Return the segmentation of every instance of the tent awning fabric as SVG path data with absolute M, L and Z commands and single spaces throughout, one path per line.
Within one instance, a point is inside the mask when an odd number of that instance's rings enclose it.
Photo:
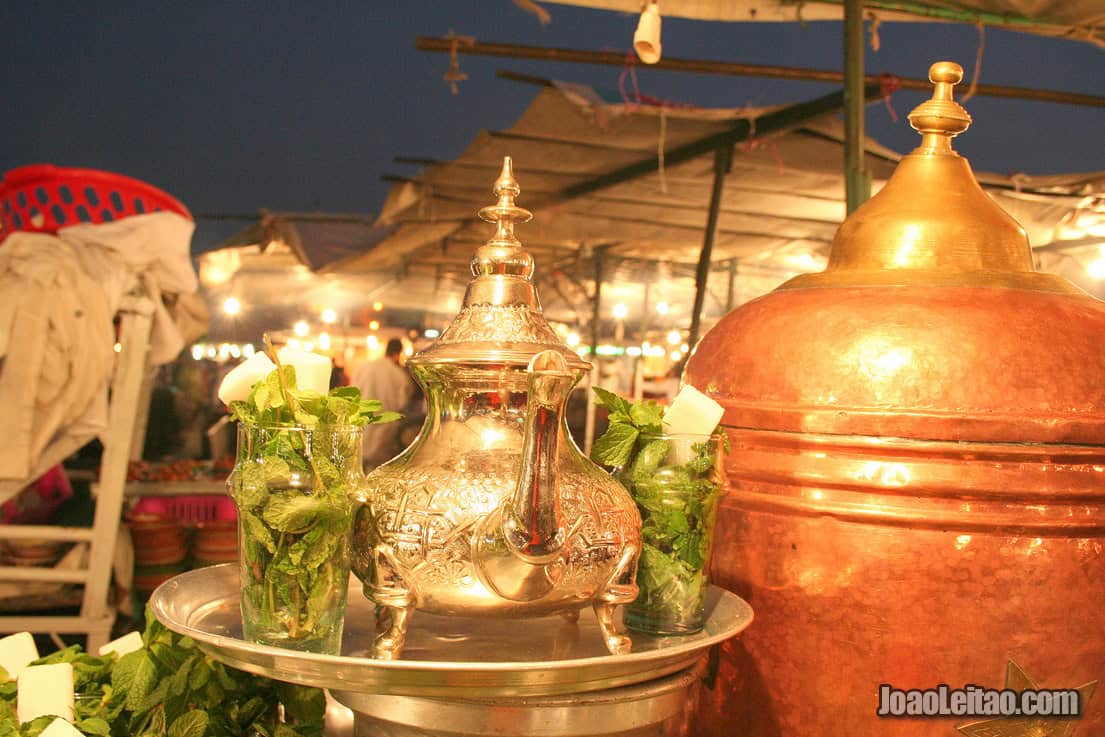
M 334 253 L 333 243 L 354 252 L 313 274 L 289 274 L 276 297 L 300 301 L 308 296 L 332 305 L 381 300 L 390 307 L 427 311 L 448 318 L 458 310 L 475 249 L 490 237 L 494 227 L 477 219 L 477 211 L 494 200 L 491 190 L 505 155 L 511 155 L 522 190 L 518 204 L 535 212 L 533 221 L 518 226 L 518 236 L 537 261 L 537 278 L 548 316 L 578 324 L 589 321 L 597 254 L 603 254 L 603 301 L 630 305 L 661 301 L 671 304 L 670 324 L 684 324 L 694 293 L 694 276 L 702 245 L 713 180 L 714 155 L 708 148 L 699 156 L 571 198 L 565 193 L 628 166 L 656 160 L 659 150 L 669 152 L 747 123 L 753 135 L 734 146 L 731 169 L 725 178 L 704 317 L 708 321 L 800 272 L 822 269 L 832 238 L 845 215 L 841 121 L 833 114 L 809 118 L 773 135 L 756 134 L 756 122 L 781 113 L 779 109 L 705 110 L 626 105 L 617 94 L 605 95 L 583 86 L 552 83 L 542 89 L 514 126 L 502 132 L 481 132 L 456 160 L 428 161 L 421 172 L 393 185 L 375 225 L 355 224 L 361 239 L 328 240 L 344 230 L 341 218 L 322 229 L 293 219 L 295 232 L 279 236 L 302 262 L 317 270 L 324 259 L 312 260 L 310 253 Z M 1057 224 L 1089 196 L 1105 194 L 1104 173 L 1039 177 L 978 175 L 985 188 L 1027 231 L 1032 245 L 1051 243 Z M 878 190 L 895 168 L 899 155 L 869 139 L 864 162 Z M 248 270 L 268 285 L 273 272 L 259 263 Z M 272 234 L 266 231 L 244 242 L 269 243 Z
M 964 22 L 979 22 L 1044 35 L 1064 37 L 1105 47 L 1105 3 L 1100 0 L 914 0 L 909 3 L 869 0 L 863 3 L 865 14 L 886 21 L 923 21 L 956 20 Z M 661 10 L 664 15 L 711 21 L 752 21 L 803 22 L 821 20 L 840 20 L 843 16 L 843 0 L 663 0 Z M 542 3 L 572 5 L 637 14 L 641 12 L 642 0 L 541 0 Z
M 535 220 L 518 228 L 522 240 L 541 265 L 574 260 L 580 251 L 602 247 L 609 256 L 690 264 L 698 261 L 713 179 L 713 156 L 706 155 L 563 202 L 562 191 L 632 163 L 655 158 L 659 152 L 724 131 L 740 118 L 755 120 L 769 110 L 672 110 L 605 102 L 593 91 L 570 84 L 544 87 L 516 125 L 500 134 L 482 132 L 456 160 L 427 165 L 419 176 L 393 186 L 379 220 L 397 229 L 369 251 L 335 265 L 332 269 L 345 273 L 397 270 L 463 271 L 475 248 L 489 237 L 490 227 L 475 216 L 478 209 L 492 202 L 491 187 L 505 154 L 512 156 L 522 192 L 519 202 L 535 212 Z M 811 120 L 779 135 L 751 139 L 736 146 L 725 183 L 713 258 L 718 261 L 734 258 L 786 271 L 796 258 L 826 254 L 836 229 L 845 216 L 841 123 L 835 115 Z M 980 180 L 1001 205 L 1025 226 L 1034 244 L 1048 243 L 1058 217 L 1076 205 L 1080 196 L 1105 190 L 1105 173 L 1034 178 L 980 175 Z M 869 139 L 864 163 L 879 188 L 893 170 L 900 156 Z
M 374 222 L 370 216 L 311 213 L 283 213 L 263 212 L 256 223 L 252 224 L 222 243 L 220 247 L 260 246 L 263 250 L 270 242 L 277 241 L 287 244 L 300 263 L 312 271 L 319 271 L 336 262 L 373 248 L 385 238 L 393 234 L 395 227 Z

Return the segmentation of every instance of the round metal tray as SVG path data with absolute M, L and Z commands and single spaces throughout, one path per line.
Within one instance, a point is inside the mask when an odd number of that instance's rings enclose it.
M 232 667 L 279 680 L 349 692 L 463 698 L 497 696 L 544 696 L 602 690 L 647 681 L 687 668 L 701 658 L 706 649 L 739 633 L 753 621 L 751 606 L 733 594 L 712 586 L 707 599 L 707 622 L 704 631 L 690 636 L 653 637 L 631 632 L 633 651 L 627 655 L 611 655 L 606 652 L 593 612 L 584 608 L 577 624 L 558 616 L 529 619 L 504 619 L 444 617 L 417 612 L 412 616 L 403 659 L 388 661 L 370 658 L 374 621 L 372 604 L 361 595 L 359 581 L 351 579 L 341 656 L 315 654 L 256 644 L 241 639 L 240 593 L 236 563 L 199 569 L 179 575 L 162 584 L 149 600 L 154 615 L 169 629 L 192 638 L 203 652 Z

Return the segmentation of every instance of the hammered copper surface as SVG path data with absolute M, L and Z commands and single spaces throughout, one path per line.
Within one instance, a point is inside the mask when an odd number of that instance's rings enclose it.
M 923 136 L 921 147 L 905 158 L 888 185 L 840 228 L 826 272 L 799 278 L 727 315 L 697 346 L 684 379 L 721 401 L 733 448 L 726 465 L 731 488 L 720 509 L 712 580 L 746 598 L 757 612 L 757 624 L 722 649 L 718 682 L 703 697 L 697 733 L 703 737 L 952 736 L 966 719 L 880 719 L 875 716 L 880 683 L 905 689 L 974 684 L 1002 688 L 1007 661 L 1014 660 L 1046 688 L 1075 688 L 1105 676 L 1105 305 L 1055 277 L 1034 273 L 1025 233 L 979 189 L 967 164 L 952 151 L 949 141 L 971 121 L 950 96 L 962 70 L 944 62 L 930 70 L 938 92 L 910 117 Z M 1098 696 L 1072 724 L 1074 737 L 1094 737 L 1105 732 L 1105 698 Z

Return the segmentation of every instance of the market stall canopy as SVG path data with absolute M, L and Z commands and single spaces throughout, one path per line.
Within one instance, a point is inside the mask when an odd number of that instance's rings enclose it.
M 905 3 L 880 0 L 868 0 L 863 3 L 865 15 L 885 21 L 953 21 L 985 24 L 1045 35 L 1069 38 L 1105 47 L 1105 4 L 1100 0 L 958 0 L 954 2 L 917 0 Z M 843 16 L 843 3 L 839 0 L 797 2 L 793 0 L 667 0 L 660 5 L 664 15 L 711 21 L 743 21 L 806 22 L 820 20 L 840 20 Z M 548 3 L 581 6 L 637 14 L 641 12 L 642 0 L 541 0 Z
M 325 213 L 286 213 L 263 211 L 258 216 L 258 220 L 222 243 L 219 248 L 254 247 L 264 250 L 273 242 L 281 242 L 289 247 L 300 264 L 315 272 L 331 264 L 371 248 L 393 232 L 394 228 L 378 224 L 369 215 Z
M 541 287 L 551 313 L 566 305 L 577 315 L 588 312 L 586 289 L 594 275 L 594 254 L 602 253 L 607 266 L 604 278 L 615 291 L 603 299 L 640 301 L 643 284 L 663 282 L 686 295 L 693 289 L 692 273 L 700 255 L 712 185 L 716 142 L 735 129 L 746 132 L 733 147 L 731 168 L 725 178 L 713 258 L 718 267 L 739 266 L 736 288 L 712 282 L 705 316 L 719 316 L 736 303 L 761 294 L 797 272 L 820 269 L 845 209 L 841 167 L 843 130 L 834 108 L 807 104 L 779 108 L 728 110 L 660 107 L 625 103 L 620 97 L 578 85 L 548 82 L 514 126 L 502 132 L 482 132 L 456 160 L 402 159 L 425 165 L 417 176 L 396 179 L 379 221 L 396 229 L 366 252 L 331 266 L 329 272 L 342 275 L 392 274 L 400 283 L 417 282 L 416 297 L 428 308 L 461 289 L 473 250 L 489 237 L 489 228 L 475 213 L 489 202 L 491 187 L 505 154 L 512 156 L 522 193 L 519 201 L 536 214 L 533 221 L 519 227 L 519 236 L 538 262 L 537 274 L 554 288 Z M 1087 197 L 1105 192 L 1105 173 L 1040 177 L 979 175 L 986 190 L 1027 229 L 1032 244 L 1050 244 L 1057 224 Z M 865 165 L 880 189 L 899 159 L 898 154 L 868 139 Z M 665 151 L 666 165 L 656 166 L 657 151 Z M 679 151 L 698 151 L 697 156 L 675 157 Z

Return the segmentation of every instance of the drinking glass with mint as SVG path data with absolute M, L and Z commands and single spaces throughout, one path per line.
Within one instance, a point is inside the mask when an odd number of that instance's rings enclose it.
M 329 367 L 321 367 L 315 355 L 282 350 L 274 363 L 261 353 L 238 367 L 224 381 L 219 394 L 239 423 L 237 461 L 227 485 L 238 509 L 241 604 L 244 637 L 253 642 L 311 652 L 339 654 L 350 569 L 350 546 L 353 500 L 363 479 L 362 458 L 363 429 L 366 425 L 398 419 L 396 412 L 381 412 L 380 402 L 362 399 L 356 387 L 342 387 L 329 391 Z
M 637 600 L 624 609 L 624 622 L 630 629 L 657 635 L 689 634 L 700 631 L 705 625 L 705 601 L 708 588 L 708 566 L 714 531 L 717 506 L 722 490 L 719 461 L 723 437 L 715 432 L 722 413 L 719 404 L 690 387 L 685 387 L 666 411 L 654 401 L 630 402 L 606 390 L 596 388 L 597 402 L 609 411 L 610 428 L 593 444 L 592 459 L 616 469 L 616 477 L 625 485 L 638 505 L 642 520 L 642 547 L 636 580 L 640 591 Z

